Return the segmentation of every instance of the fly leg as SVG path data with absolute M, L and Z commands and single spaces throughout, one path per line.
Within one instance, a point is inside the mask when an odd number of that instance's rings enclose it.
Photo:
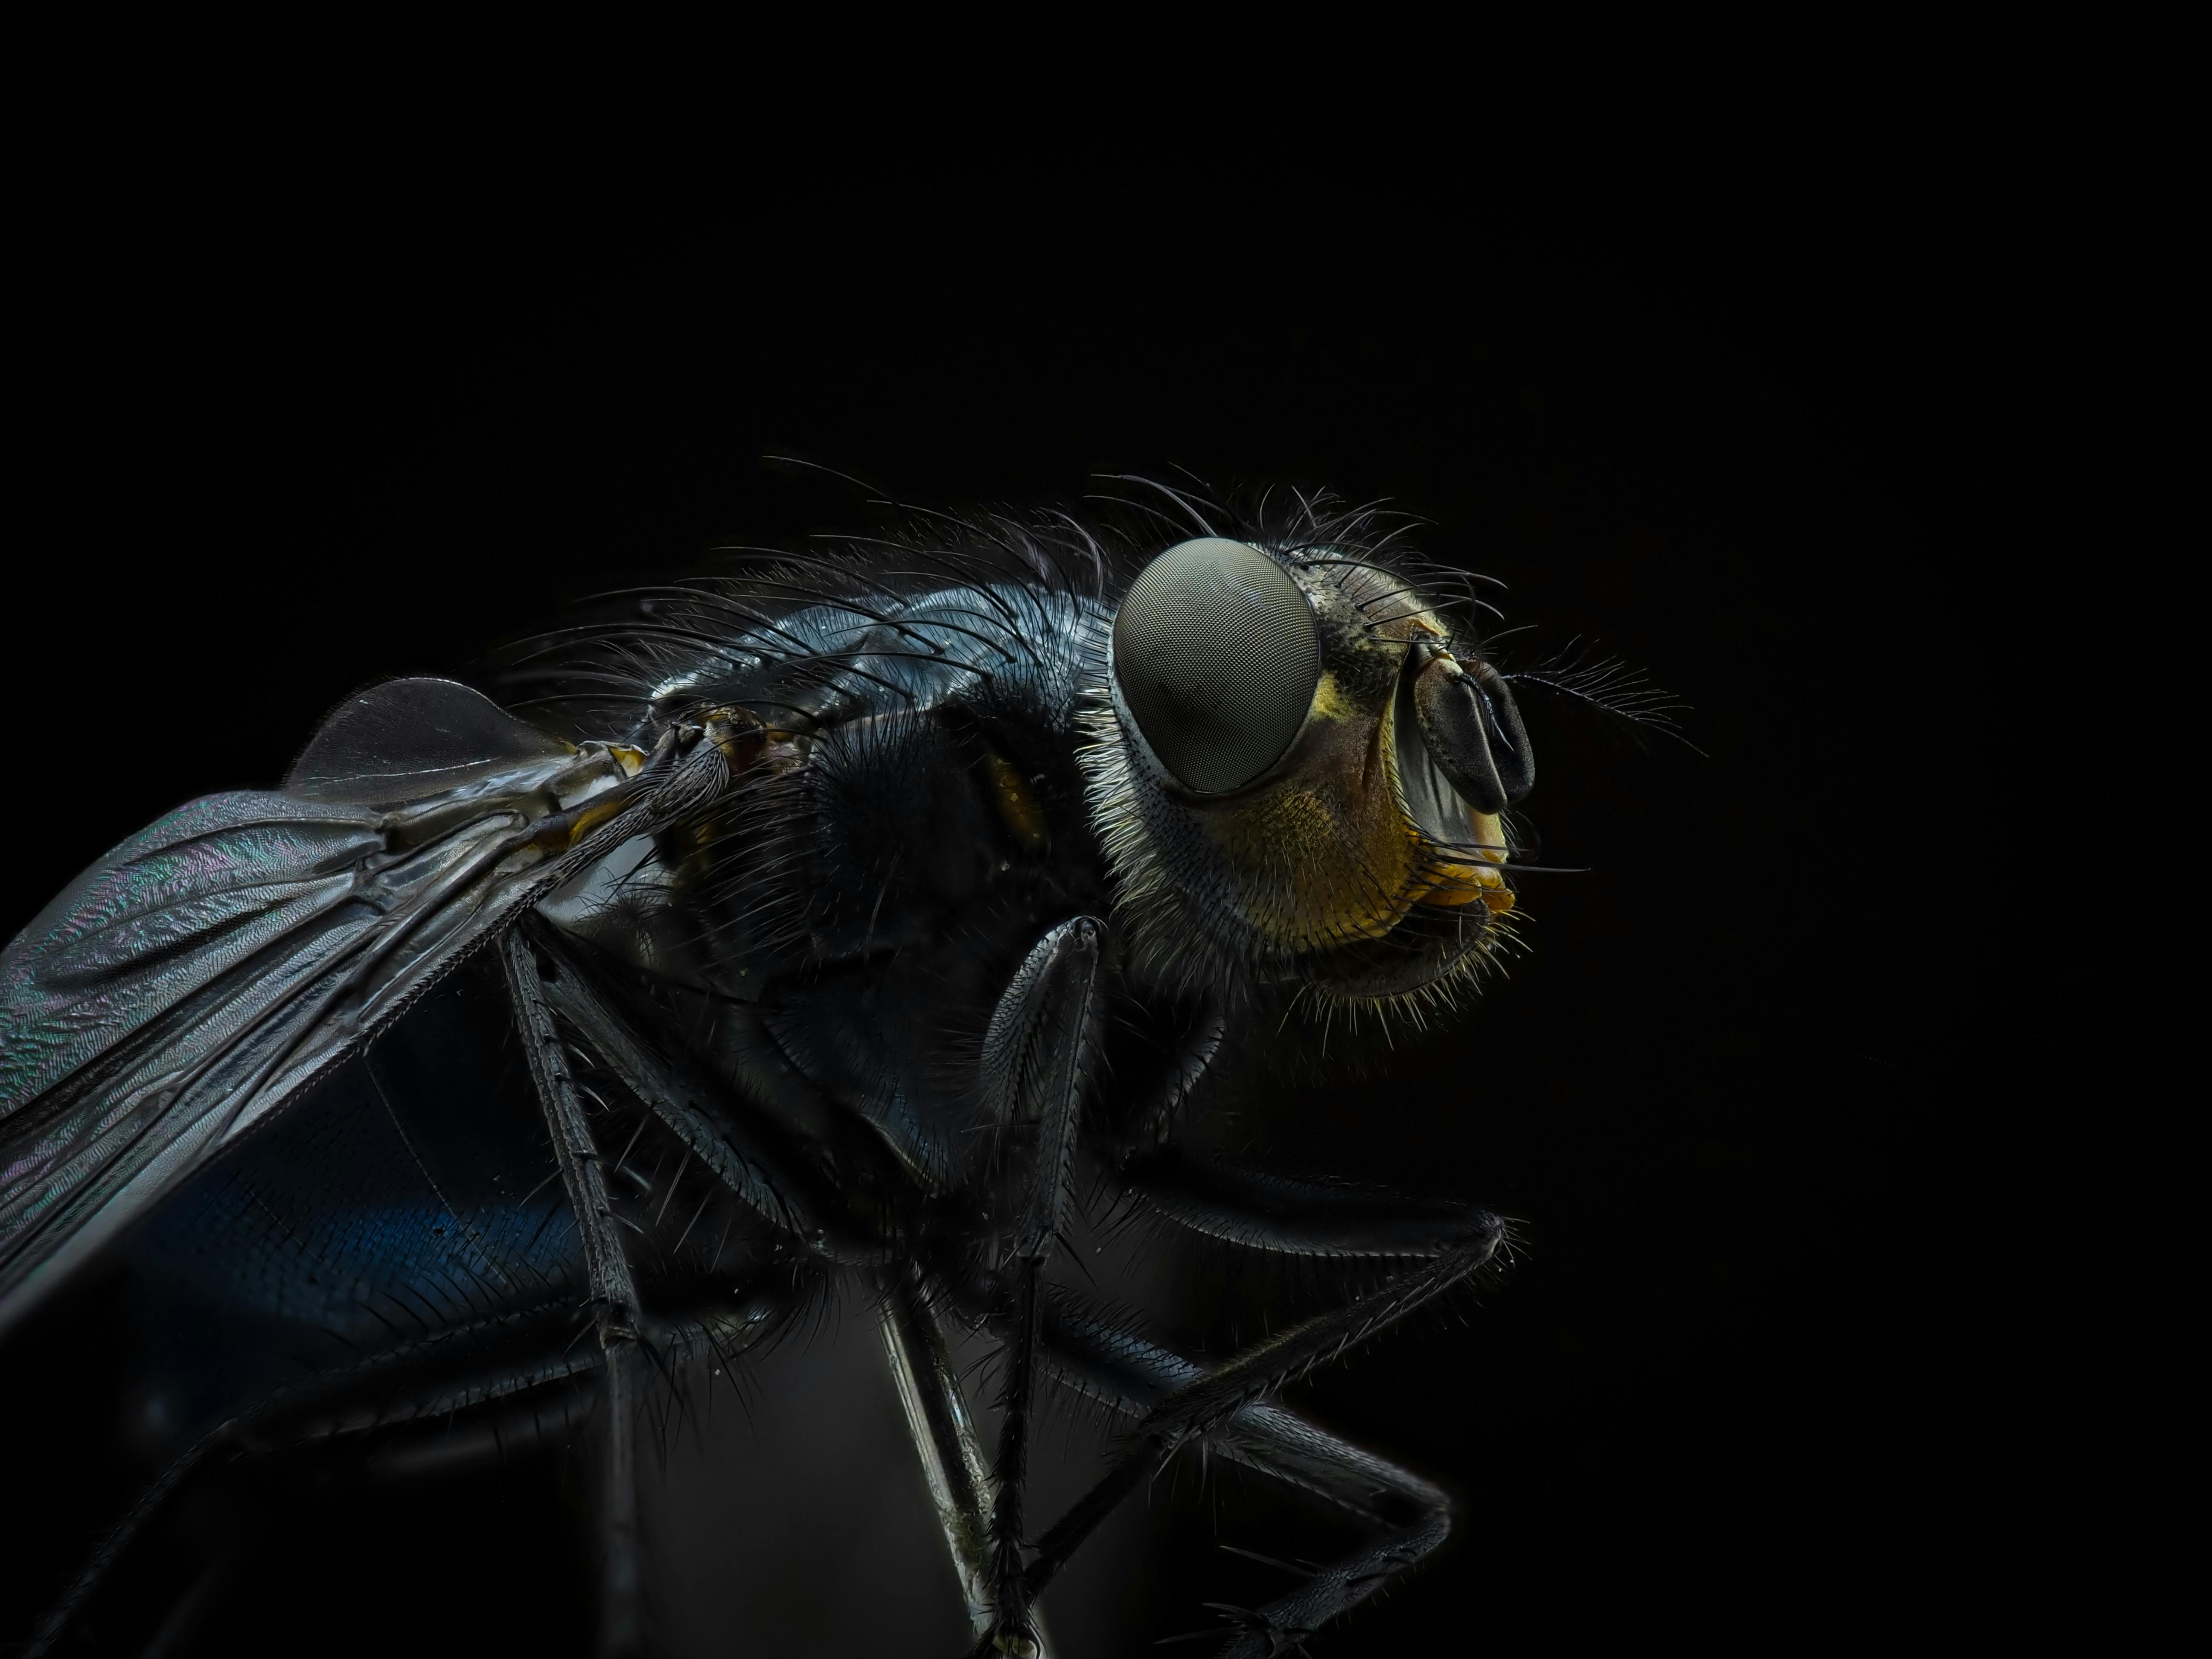
M 1035 946 L 1000 1000 L 985 1036 L 981 1073 L 986 1103 L 1015 1150 L 1029 1153 L 1024 1178 L 1012 1186 L 1017 1205 L 1002 1280 L 999 1321 L 1006 1334 L 1004 1402 L 990 1523 L 992 1620 L 975 1654 L 1042 1655 L 1023 1554 L 1028 1443 L 1039 1330 L 1041 1273 L 1060 1229 L 1071 1176 L 1081 1102 L 1097 1038 L 1101 925 L 1081 916 L 1054 927 Z
M 595 1365 L 574 1350 L 573 1304 L 564 1300 L 504 1311 L 455 1325 L 283 1384 L 201 1437 L 169 1463 L 109 1533 L 43 1621 L 26 1655 L 32 1659 L 51 1650 L 169 1502 L 207 1467 L 234 1459 L 276 1459 L 308 1448 L 401 1433 L 364 1458 L 364 1466 L 382 1480 L 490 1462 L 532 1447 L 564 1443 L 589 1406 L 568 1393 Z M 710 1352 L 726 1359 L 768 1338 L 800 1298 L 780 1286 L 663 1328 L 658 1341 L 678 1353 Z M 163 1631 L 209 1610 L 226 1568 L 187 1592 L 192 1607 L 173 1607 Z
M 1493 1260 L 1506 1237 L 1503 1221 L 1478 1209 L 1414 1204 L 1354 1188 L 1297 1182 L 1159 1154 L 1123 1164 L 1133 1188 L 1183 1224 L 1247 1246 L 1321 1258 L 1424 1258 L 1370 1294 L 1283 1330 L 1206 1371 L 1182 1376 L 1142 1414 L 1133 1437 L 1106 1475 L 1041 1538 L 1027 1577 L 1035 1595 L 1103 1519 L 1158 1471 L 1179 1448 L 1226 1432 L 1229 1442 L 1259 1432 L 1305 1472 L 1301 1481 L 1343 1503 L 1345 1490 L 1388 1466 L 1325 1435 L 1268 1401 L 1270 1395 L 1464 1282 Z M 1315 1577 L 1302 1590 L 1249 1614 L 1250 1626 L 1230 1652 L 1277 1653 L 1413 1565 L 1449 1534 L 1449 1506 L 1440 1492 L 1409 1474 L 1384 1486 L 1399 1496 L 1374 1516 L 1387 1526 L 1384 1542 Z
M 994 1498 L 991 1473 L 972 1421 L 954 1364 L 927 1297 L 911 1276 L 882 1283 L 882 1328 L 886 1354 L 911 1437 L 921 1459 L 927 1484 L 975 1636 L 985 1638 L 994 1620 L 989 1513 Z
M 1187 1230 L 1247 1249 L 1323 1261 L 1432 1261 L 1464 1244 L 1488 1239 L 1495 1248 L 1504 1243 L 1503 1223 L 1496 1217 L 1464 1203 L 1414 1199 L 1385 1188 L 1340 1181 L 1305 1180 L 1192 1155 L 1166 1146 L 1117 1156 L 1116 1168 L 1128 1194 Z
M 1348 1555 L 1311 1571 L 1293 1589 L 1256 1609 L 1210 1603 L 1229 1625 L 1220 1659 L 1267 1659 L 1304 1650 L 1304 1639 L 1415 1566 L 1446 1539 L 1452 1527 L 1452 1505 L 1447 1493 L 1414 1474 L 1349 1443 L 1277 1403 L 1261 1401 L 1243 1405 L 1208 1436 L 1212 1453 L 1285 1482 L 1336 1508 L 1371 1530 L 1369 1539 Z M 1064 1298 L 1057 1298 L 1046 1322 L 1045 1367 L 1057 1382 L 1115 1411 L 1142 1431 L 1164 1406 L 1206 1379 L 1203 1367 Z M 1039 1585 L 1066 1556 L 1048 1534 L 1032 1572 Z
M 990 1512 L 994 1486 L 951 1361 L 921 1285 L 889 1260 L 884 1245 L 840 1217 L 836 1195 L 775 1135 L 779 1122 L 669 1045 L 642 1040 L 592 976 L 578 967 L 564 943 L 547 933 L 538 942 L 553 967 L 544 985 L 547 998 L 604 1065 L 731 1191 L 793 1242 L 833 1264 L 872 1267 L 883 1302 L 883 1334 L 894 1379 L 973 1626 L 980 1638 L 990 1630 L 994 1606 Z
M 645 1042 L 551 931 L 530 923 L 535 946 L 548 966 L 540 984 L 544 998 L 574 1029 L 598 1059 L 730 1192 L 791 1241 L 826 1261 L 846 1265 L 875 1265 L 885 1259 L 884 1245 L 861 1236 L 840 1216 L 837 1194 L 775 1134 L 775 1125 L 690 1059 L 666 1044 Z
M 637 1654 L 642 1644 L 641 1547 L 635 1462 L 635 1415 L 645 1389 L 639 1299 L 608 1195 L 599 1153 L 590 1133 L 547 997 L 545 983 L 531 944 L 517 930 L 501 940 L 502 957 L 518 1028 L 579 1231 L 603 1364 L 603 1455 L 598 1504 L 602 1557 L 598 1651 L 609 1659 Z

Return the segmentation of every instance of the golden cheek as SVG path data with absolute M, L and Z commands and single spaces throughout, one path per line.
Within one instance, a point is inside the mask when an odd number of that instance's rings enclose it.
M 1395 928 L 1431 881 L 1422 842 L 1397 805 L 1379 756 L 1351 730 L 1342 729 L 1337 757 L 1313 756 L 1298 774 L 1236 805 L 1206 813 L 1206 822 L 1235 887 L 1234 904 L 1246 923 L 1281 949 L 1310 950 L 1380 937 Z

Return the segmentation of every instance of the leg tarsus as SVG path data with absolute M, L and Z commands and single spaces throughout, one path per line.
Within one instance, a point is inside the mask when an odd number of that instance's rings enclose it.
M 1449 1495 L 1425 1480 L 1336 1437 L 1278 1403 L 1255 1400 L 1237 1407 L 1202 1431 L 1214 1453 L 1304 1490 L 1373 1528 L 1370 1540 L 1341 1559 L 1313 1569 L 1269 1559 L 1269 1564 L 1299 1574 L 1298 1584 L 1257 1609 L 1210 1603 L 1237 1628 L 1169 1638 L 1175 1641 L 1228 1637 L 1222 1659 L 1271 1659 L 1303 1651 L 1306 1638 L 1424 1560 L 1450 1535 L 1454 1509 Z M 1218 1376 L 1084 1310 L 1069 1297 L 1054 1303 L 1045 1345 L 1046 1363 L 1060 1382 L 1144 1425 L 1156 1422 Z M 1126 1496 L 1158 1462 L 1127 1455 L 1040 1541 L 1030 1576 L 1032 1593 L 1038 1592 L 1091 1525 L 1112 1508 L 1112 1488 Z
M 1029 1575 L 1030 1591 L 1035 1595 L 1097 1525 L 1183 1445 L 1208 1435 L 1260 1401 L 1462 1283 L 1489 1261 L 1503 1237 L 1503 1224 L 1485 1216 L 1486 1228 L 1475 1237 L 1396 1279 L 1371 1296 L 1291 1326 L 1176 1387 L 1146 1414 L 1133 1441 L 1115 1465 L 1041 1538 Z
M 1249 1613 L 1242 1631 L 1220 1650 L 1219 1659 L 1276 1659 L 1276 1656 L 1304 1650 L 1304 1641 L 1334 1619 L 1379 1591 L 1385 1584 L 1414 1567 L 1448 1538 L 1452 1522 L 1448 1504 L 1441 1504 L 1418 1527 L 1407 1528 L 1313 1575 L 1305 1583 Z

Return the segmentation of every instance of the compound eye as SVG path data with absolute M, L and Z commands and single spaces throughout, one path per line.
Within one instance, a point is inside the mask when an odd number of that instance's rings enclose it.
M 1322 666 L 1318 629 L 1304 594 L 1278 563 L 1247 544 L 1212 538 L 1183 542 L 1155 559 L 1133 584 L 1116 616 L 1113 634 L 1113 672 L 1121 702 L 1155 757 L 1175 779 L 1197 793 L 1225 793 L 1257 780 L 1281 758 L 1304 722 L 1318 685 Z

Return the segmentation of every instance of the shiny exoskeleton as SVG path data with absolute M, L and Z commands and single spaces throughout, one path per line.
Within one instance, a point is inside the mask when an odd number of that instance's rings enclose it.
M 732 1362 L 815 1285 L 843 1277 L 866 1284 L 982 1654 L 1042 1651 L 1036 1597 L 1100 1520 L 1182 1448 L 1197 1443 L 1331 1501 L 1366 1525 L 1368 1542 L 1264 1607 L 1233 1613 L 1224 1652 L 1278 1654 L 1418 1564 L 1449 1532 L 1449 1503 L 1434 1486 L 1303 1420 L 1275 1398 L 1285 1384 L 1468 1279 L 1502 1248 L 1496 1217 L 1334 1182 L 1304 1183 L 1182 1151 L 1176 1129 L 1232 1021 L 1449 1004 L 1471 983 L 1510 921 L 1513 868 L 1501 815 L 1533 782 L 1533 757 L 1509 689 L 1445 602 L 1374 544 L 1372 521 L 1304 506 L 1271 522 L 1195 522 L 1182 540 L 1112 539 L 1066 520 L 949 522 L 831 561 L 801 557 L 661 592 L 547 667 L 529 720 L 451 681 L 392 681 L 333 713 L 277 791 L 210 796 L 166 817 L 85 873 L 8 948 L 0 988 L 0 1318 L 15 1322 L 97 1265 L 121 1262 L 146 1292 L 144 1456 L 152 1482 L 47 1618 L 41 1641 L 64 1640 L 140 1529 L 208 1459 L 337 1442 L 374 1427 L 387 1466 L 417 1455 L 394 1425 L 436 1421 L 452 1445 L 526 1443 L 597 1423 L 600 1650 L 643 1645 L 633 1462 L 640 1402 L 687 1355 Z M 1262 1250 L 1395 1263 L 1382 1288 L 1205 1366 L 1119 1326 L 1046 1274 L 1079 1170 L 1181 1226 Z M 1078 1389 L 1127 1419 L 1121 1448 L 1090 1495 L 1040 1529 L 1023 1508 L 1033 1401 L 1046 1382 Z M 944 1334 L 951 1321 L 1002 1346 L 1004 1413 L 996 1448 L 980 1447 Z

